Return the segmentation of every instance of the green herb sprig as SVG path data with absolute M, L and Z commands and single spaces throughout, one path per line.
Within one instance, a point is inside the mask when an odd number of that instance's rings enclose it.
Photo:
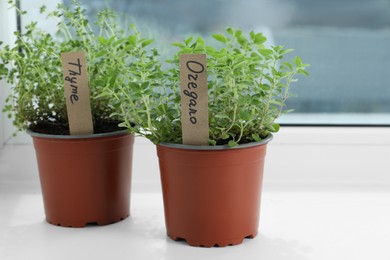
M 260 141 L 270 133 L 279 131 L 279 125 L 274 122 L 282 114 L 293 110 L 285 110 L 286 100 L 293 96 L 290 92 L 290 84 L 297 81 L 296 74 L 309 75 L 306 69 L 309 65 L 302 62 L 298 56 L 291 61 L 284 61 L 284 56 L 292 51 L 281 46 L 265 47 L 266 37 L 261 33 L 250 32 L 246 37 L 241 30 L 229 28 L 225 34 L 214 34 L 213 38 L 218 41 L 220 47 L 214 47 L 206 44 L 203 38 L 188 38 L 180 43 L 172 44 L 179 48 L 177 54 L 168 62 L 173 66 L 165 71 L 164 78 L 160 78 L 161 84 L 143 89 L 143 93 L 145 121 L 140 133 L 156 143 L 162 142 L 181 143 L 182 139 L 180 115 L 179 54 L 198 53 L 203 53 L 207 55 L 209 99 L 209 145 L 224 145 L 235 146 L 239 144 Z M 134 116 L 126 112 L 120 115 L 124 118 Z M 125 99 L 121 99 L 120 103 L 124 106 L 129 102 Z M 129 123 L 123 125 L 130 127 Z
M 57 35 L 50 34 L 37 28 L 37 22 L 33 22 L 26 26 L 22 33 L 15 32 L 17 39 L 14 47 L 0 45 L 0 79 L 4 78 L 11 87 L 11 95 L 7 98 L 4 112 L 14 119 L 14 123 L 19 130 L 32 129 L 38 126 L 56 125 L 67 129 L 68 124 L 63 86 L 63 80 L 60 53 L 70 51 L 85 51 L 87 56 L 87 68 L 91 94 L 91 107 L 95 125 L 122 121 L 117 115 L 122 112 L 115 96 L 126 86 L 128 93 L 121 92 L 125 95 L 130 95 L 135 87 L 154 75 L 160 73 L 160 64 L 156 58 L 159 54 L 157 50 L 146 50 L 153 40 L 144 38 L 134 25 L 122 29 L 118 25 L 118 20 L 116 15 L 112 10 L 106 9 L 99 12 L 96 17 L 96 26 L 86 17 L 86 12 L 77 1 L 73 1 L 71 9 L 59 3 L 55 11 L 48 13 L 45 6 L 41 7 L 41 13 L 56 24 L 58 31 Z M 139 100 L 134 100 L 126 107 L 136 113 Z M 20 15 L 24 15 L 26 11 L 18 10 Z M 16 9 L 16 2 L 10 1 Z M 138 123 L 137 120 L 130 118 L 132 122 Z

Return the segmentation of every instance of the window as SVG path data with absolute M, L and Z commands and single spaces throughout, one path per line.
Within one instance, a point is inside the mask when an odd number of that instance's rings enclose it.
M 16 16 L 15 12 L 10 12 L 7 5 L 7 1 L 0 1 L 0 40 L 7 44 L 14 42 L 13 31 L 17 30 L 16 29 Z M 5 141 L 10 135 L 11 131 L 11 123 L 5 116 L 1 111 L 3 107 L 7 93 L 4 80 L 0 81 L 0 149 Z

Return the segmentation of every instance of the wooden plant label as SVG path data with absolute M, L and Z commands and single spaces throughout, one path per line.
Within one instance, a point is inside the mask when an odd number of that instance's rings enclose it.
M 183 144 L 192 145 L 208 145 L 209 133 L 208 110 L 208 90 L 207 77 L 206 54 L 183 54 L 179 56 L 180 68 L 181 105 L 181 112 Z
M 93 134 L 93 126 L 90 102 L 90 97 L 87 74 L 85 52 L 81 51 L 82 52 L 67 52 L 61 54 L 63 72 L 67 111 L 69 123 L 70 133 L 72 135 Z

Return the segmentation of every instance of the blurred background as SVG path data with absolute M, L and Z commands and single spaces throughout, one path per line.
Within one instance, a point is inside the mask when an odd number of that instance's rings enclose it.
M 189 0 L 140 0 L 92 1 L 80 0 L 90 15 L 105 7 L 109 7 L 119 12 L 124 23 L 136 22 L 147 36 L 156 38 L 155 45 L 165 45 L 165 55 L 171 51 L 169 43 L 182 40 L 189 35 L 197 34 L 207 38 L 213 33 L 220 32 L 230 26 L 248 31 L 252 30 L 264 32 L 272 45 L 282 45 L 295 50 L 289 59 L 298 54 L 305 63 L 311 64 L 309 71 L 311 75 L 294 84 L 292 90 L 299 97 L 290 99 L 288 105 L 296 112 L 282 117 L 280 122 L 285 124 L 356 125 L 390 125 L 390 86 L 389 82 L 390 66 L 390 0 L 331 0 L 327 1 L 315 0 Z M 29 10 L 30 16 L 35 19 L 41 3 L 54 6 L 60 1 L 31 1 L 21 0 L 21 8 Z M 73 0 L 63 0 L 64 4 L 71 6 Z M 46 26 L 51 26 L 49 22 Z

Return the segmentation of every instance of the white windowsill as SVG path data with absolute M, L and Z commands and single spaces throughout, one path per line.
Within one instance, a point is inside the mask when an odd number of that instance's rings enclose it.
M 388 244 L 390 240 L 390 228 L 388 224 L 390 192 L 311 192 L 299 191 L 291 192 L 277 191 L 263 191 L 259 233 L 255 239 L 244 240 L 243 244 L 232 247 L 218 248 L 199 248 L 191 247 L 182 242 L 171 241 L 166 235 L 162 197 L 160 193 L 132 193 L 131 203 L 131 216 L 121 222 L 101 227 L 90 227 L 79 229 L 58 227 L 45 223 L 41 196 L 38 192 L 20 194 L 0 192 L 0 203 L 2 210 L 0 217 L 0 258 L 6 260 L 47 260 L 92 259 L 96 260 L 119 259 L 159 259 L 163 260 L 182 259 L 190 260 L 200 259 L 215 260 L 220 259 L 233 260 L 240 259 L 295 260 L 343 260 L 347 259 L 362 260 L 370 259 L 381 260 L 390 259 Z
M 316 187 L 345 187 L 354 188 L 359 186 L 363 188 L 374 187 L 382 189 L 390 187 L 390 164 L 388 164 L 388 152 L 390 148 L 390 127 L 282 127 L 279 133 L 274 134 L 274 140 L 269 143 L 267 151 L 265 180 L 271 185 L 278 187 L 301 187 L 305 188 Z M 150 192 L 159 191 L 158 162 L 154 145 L 150 141 L 137 136 L 134 151 L 134 183 L 138 183 L 133 189 L 142 192 Z M 0 159 L 2 158 L 0 173 L 7 173 L 4 169 L 4 160 L 11 161 L 15 160 L 14 156 L 25 154 L 24 160 L 28 160 L 31 165 L 25 165 L 26 169 L 21 172 L 26 179 L 36 174 L 35 157 L 30 137 L 21 132 L 16 138 L 11 139 L 8 143 L 0 152 Z
M 50 225 L 44 221 L 44 214 L 34 150 L 31 144 L 7 144 L 0 152 L 0 259 L 12 260 L 27 259 L 35 260 L 100 259 L 181 259 L 217 259 L 322 260 L 367 259 L 386 260 L 390 258 L 390 252 L 387 245 L 390 240 L 390 227 L 387 222 L 390 211 L 390 166 L 388 162 L 390 143 L 389 128 L 290 128 L 284 127 L 269 145 L 264 179 L 259 234 L 255 239 L 245 240 L 241 245 L 223 248 L 196 248 L 188 246 L 183 242 L 172 242 L 166 235 L 158 163 L 154 146 L 145 139 L 137 138 L 135 146 L 130 217 L 118 223 L 102 227 L 89 227 L 81 229 L 63 228 Z
M 367 125 L 371 126 L 380 125 L 390 125 L 390 113 L 322 113 L 291 113 L 282 116 L 278 121 L 283 124 L 309 125 L 328 125 L 332 126 L 343 125 Z

